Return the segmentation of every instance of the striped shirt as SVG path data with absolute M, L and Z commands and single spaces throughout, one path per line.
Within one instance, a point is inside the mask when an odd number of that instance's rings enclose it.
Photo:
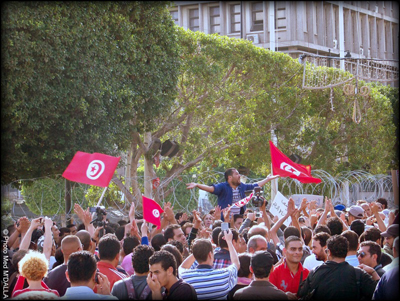
M 186 269 L 179 266 L 179 274 L 182 279 L 193 286 L 197 294 L 198 300 L 226 300 L 229 292 L 237 283 L 238 275 L 237 277 L 238 270 L 236 266 L 232 264 L 226 268 L 218 269 L 214 269 L 209 265 L 199 264 L 196 269 Z

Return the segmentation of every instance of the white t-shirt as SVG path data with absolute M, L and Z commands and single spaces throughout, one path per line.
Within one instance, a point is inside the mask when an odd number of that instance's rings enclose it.
M 318 261 L 316 258 L 315 254 L 311 254 L 311 255 L 306 257 L 303 264 L 303 267 L 308 269 L 310 271 L 314 268 L 324 263 L 324 261 Z

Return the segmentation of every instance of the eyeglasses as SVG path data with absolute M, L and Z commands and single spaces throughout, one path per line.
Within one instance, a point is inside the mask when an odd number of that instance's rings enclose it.
M 357 257 L 359 257 L 364 258 L 366 255 L 367 254 L 363 251 L 359 252 L 357 252 Z

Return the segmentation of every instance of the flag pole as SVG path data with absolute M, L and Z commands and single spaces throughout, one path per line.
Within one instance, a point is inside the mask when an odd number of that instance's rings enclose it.
M 99 200 L 96 206 L 97 207 L 99 207 L 101 203 L 106 191 L 108 187 L 109 186 L 105 187 Z M 95 212 L 92 213 L 92 219 L 94 216 Z

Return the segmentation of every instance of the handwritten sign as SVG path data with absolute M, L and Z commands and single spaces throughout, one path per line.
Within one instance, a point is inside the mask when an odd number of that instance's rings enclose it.
M 278 219 L 286 215 L 287 211 L 288 203 L 289 200 L 278 191 L 273 201 L 269 210 L 273 215 L 278 217 Z M 291 220 L 290 216 L 289 218 L 285 220 L 284 225 L 289 227 Z
M 299 208 L 302 200 L 304 198 L 308 199 L 307 200 L 307 202 L 310 202 L 312 200 L 316 200 L 316 204 L 317 208 L 323 208 L 323 196 L 319 195 L 303 194 L 295 194 L 291 196 L 295 202 L 296 207 Z

